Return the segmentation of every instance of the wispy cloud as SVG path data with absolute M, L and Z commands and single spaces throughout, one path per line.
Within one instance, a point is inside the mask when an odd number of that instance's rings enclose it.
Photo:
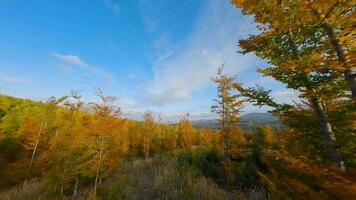
M 75 55 L 63 54 L 58 53 L 54 52 L 56 53 L 52 53 L 52 56 L 56 59 L 67 63 L 70 64 L 76 65 L 81 67 L 85 68 L 89 67 L 89 65 L 83 61 L 80 57 Z
M 284 89 L 286 90 L 277 91 L 272 93 L 271 96 L 279 103 L 285 103 L 289 104 L 298 103 L 300 102 L 299 94 L 296 90 L 290 89 Z
M 214 76 L 218 68 L 221 64 L 226 63 L 228 73 L 237 73 L 249 67 L 255 67 L 258 60 L 254 55 L 240 55 L 236 53 L 237 49 L 236 43 L 238 38 L 247 34 L 246 30 L 250 28 L 240 22 L 232 19 L 239 19 L 241 15 L 238 10 L 232 7 L 229 2 L 223 3 L 219 0 L 210 0 L 198 19 L 191 34 L 178 51 L 174 52 L 174 56 L 159 56 L 153 63 L 154 78 L 147 86 L 147 90 L 149 94 L 148 98 L 151 103 L 159 105 L 175 102 L 180 102 L 189 99 L 191 93 L 207 86 L 211 85 L 210 77 Z M 165 40 L 163 39 L 155 42 L 154 46 L 159 50 L 159 48 Z
M 75 68 L 67 65 L 58 65 L 58 68 L 61 72 L 70 74 L 71 73 L 75 72 L 77 70 Z
M 66 64 L 67 64 L 67 66 L 63 65 L 59 65 L 59 67 L 63 69 L 63 66 L 65 66 L 65 71 L 66 69 L 68 73 L 68 70 L 75 71 L 72 67 L 73 66 L 80 67 L 83 70 L 95 76 L 97 76 L 101 77 L 105 79 L 105 81 L 112 82 L 114 81 L 114 77 L 108 72 L 102 69 L 90 65 L 84 61 L 78 56 L 77 55 L 65 54 L 54 52 L 53 54 L 52 52 L 52 57 L 57 60 Z M 68 65 L 72 65 L 72 66 L 68 66 Z
M 3 73 L 4 72 L 0 72 L 0 82 L 15 83 L 25 83 L 29 82 L 28 80 L 17 77 Z
M 182 111 L 162 112 L 153 112 L 153 114 L 156 121 L 160 118 L 163 122 L 174 123 L 178 122 L 184 115 L 185 117 L 188 112 L 189 114 L 189 120 L 211 119 L 216 119 L 217 117 L 215 114 L 211 113 L 191 113 L 188 111 L 180 110 Z M 124 111 L 122 115 L 122 116 L 126 118 L 138 120 L 142 120 L 144 112 L 142 111 Z
M 120 13 L 121 8 L 120 7 L 114 0 L 103 0 L 106 5 L 115 12 L 118 13 Z

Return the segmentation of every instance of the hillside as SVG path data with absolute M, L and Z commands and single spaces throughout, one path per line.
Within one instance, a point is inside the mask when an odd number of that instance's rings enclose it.
M 255 130 L 258 126 L 263 125 L 268 125 L 272 126 L 275 130 L 280 130 L 284 127 L 280 121 L 270 113 L 250 113 L 243 115 L 240 118 L 240 122 L 236 125 L 239 127 L 243 129 L 244 130 Z M 193 126 L 200 128 L 204 127 L 208 127 L 213 129 L 217 129 L 218 127 L 218 120 L 216 119 L 209 119 L 205 120 L 204 119 L 200 120 L 196 120 L 192 121 Z
M 212 128 L 206 128 L 207 125 L 212 127 L 216 126 L 216 120 L 202 120 L 191 123 L 185 115 L 177 124 L 156 123 L 151 112 L 146 112 L 143 117 L 144 121 L 124 120 L 106 98 L 102 98 L 102 103 L 83 103 L 75 95 L 65 98 L 52 98 L 46 103 L 0 95 L 0 178 L 0 199 L 8 200 L 19 199 L 91 199 L 95 198 L 104 199 L 231 199 L 265 199 L 269 196 L 285 198 L 292 194 L 295 198 L 305 194 L 312 199 L 319 199 L 324 197 L 312 189 L 316 186 L 327 196 L 336 196 L 342 199 L 352 199 L 356 190 L 353 185 L 345 185 L 344 182 L 353 182 L 353 177 L 340 172 L 328 165 L 318 165 L 291 155 L 296 154 L 304 155 L 305 151 L 300 150 L 306 147 L 298 145 L 299 133 L 290 129 L 275 131 L 276 127 L 281 126 L 281 122 L 268 113 L 253 113 L 242 116 L 239 125 L 242 129 L 233 129 L 230 138 L 229 162 L 224 158 L 221 135 Z M 269 184 L 281 189 L 274 192 Z M 336 185 L 329 185 L 330 178 Z M 287 178 L 279 179 L 280 175 Z M 305 188 L 301 191 L 298 187 Z

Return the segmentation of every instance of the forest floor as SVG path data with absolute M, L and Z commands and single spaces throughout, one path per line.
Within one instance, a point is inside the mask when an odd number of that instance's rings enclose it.
M 45 182 L 37 179 L 31 180 L 0 193 L 0 200 L 20 200 L 43 199 L 123 199 L 131 200 L 156 199 L 167 199 L 171 200 L 188 199 L 211 200 L 234 199 L 265 199 L 263 191 L 252 188 L 248 190 L 226 189 L 214 182 L 213 179 L 203 176 L 198 170 L 191 166 L 183 165 L 177 158 L 164 156 L 147 159 L 136 159 L 123 161 L 116 169 L 113 174 L 103 180 L 97 191 L 97 195 L 93 195 L 92 184 L 90 184 L 84 189 L 79 190 L 77 195 L 73 198 L 73 191 L 65 190 L 62 196 L 54 198 L 49 197 L 50 194 Z M 85 181 L 79 184 L 86 185 Z

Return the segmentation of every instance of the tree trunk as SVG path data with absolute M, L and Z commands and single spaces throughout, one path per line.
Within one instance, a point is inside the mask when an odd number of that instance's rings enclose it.
M 226 126 L 226 116 L 225 118 L 226 111 L 225 106 L 225 102 L 222 102 L 222 113 L 221 120 L 222 118 L 221 125 L 221 137 L 223 149 L 223 154 L 226 158 L 227 156 L 227 138 L 226 131 L 227 133 Z
M 64 188 L 63 183 L 61 186 L 60 195 L 63 196 Z
M 335 36 L 334 31 L 331 26 L 326 23 L 324 23 L 322 27 L 328 36 L 331 44 L 338 57 L 338 59 L 340 62 L 345 64 L 344 77 L 349 86 L 350 89 L 352 94 L 352 97 L 356 97 L 356 68 L 353 66 L 347 66 L 346 64 L 346 60 L 344 50 L 340 45 L 338 40 Z
M 38 148 L 39 140 L 45 126 L 45 118 L 47 111 L 46 109 L 45 112 L 44 112 L 40 127 L 40 129 L 37 136 L 35 144 L 32 155 L 29 166 L 29 170 L 28 175 L 32 172 L 31 171 L 33 163 L 37 149 Z
M 334 145 L 335 141 L 335 139 L 333 131 L 330 124 L 327 120 L 323 107 L 320 101 L 315 97 L 313 97 L 312 100 L 312 104 L 319 120 L 324 136 L 327 141 L 328 142 L 327 147 L 330 157 L 336 164 L 337 168 L 341 170 L 341 171 L 345 171 L 345 167 L 342 158 L 337 150 Z
M 177 144 L 176 146 L 177 140 L 177 138 L 175 136 L 173 139 L 173 149 L 176 149 Z
M 73 200 L 76 196 L 77 194 L 77 191 L 79 180 L 80 179 L 76 178 L 75 185 L 74 184 L 74 189 L 72 197 Z
M 345 171 L 345 168 L 344 163 L 340 155 L 334 145 L 335 140 L 333 131 L 330 124 L 327 119 L 324 111 L 322 103 L 319 101 L 317 97 L 312 97 L 311 99 L 312 105 L 317 116 L 323 133 L 324 133 L 324 136 L 328 142 L 327 149 L 330 155 L 330 158 L 335 162 L 337 166 L 341 171 Z M 293 47 L 293 52 L 296 59 L 299 59 L 299 53 L 294 41 L 294 39 L 291 31 L 289 29 L 288 35 Z M 306 83 L 307 86 L 306 86 L 308 90 L 312 90 L 309 85 L 309 81 L 306 77 L 305 79 Z M 338 55 L 343 56 L 343 52 L 341 48 L 339 47 L 337 52 L 339 52 Z
M 344 71 L 344 73 L 345 80 L 346 80 L 348 84 L 352 94 L 353 99 L 354 98 L 356 98 L 356 68 L 351 68 Z
M 96 192 L 97 187 L 99 179 L 99 175 L 101 164 L 102 157 L 103 147 L 104 139 L 102 136 L 101 140 L 99 154 L 98 166 L 95 179 L 94 192 Z
M 149 157 L 150 149 L 150 142 L 148 138 L 147 139 L 146 143 L 145 156 L 146 161 Z
M 55 183 L 54 189 L 54 193 L 58 192 L 57 191 L 57 183 Z

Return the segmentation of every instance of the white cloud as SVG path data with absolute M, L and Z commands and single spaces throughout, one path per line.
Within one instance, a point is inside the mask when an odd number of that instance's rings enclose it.
M 240 55 L 236 53 L 237 49 L 237 39 L 247 33 L 250 28 L 238 21 L 234 20 L 241 16 L 238 10 L 227 2 L 223 3 L 219 0 L 210 0 L 201 14 L 196 23 L 192 33 L 189 37 L 174 54 L 174 56 L 159 56 L 153 64 L 154 79 L 147 85 L 147 90 L 149 94 L 149 99 L 151 103 L 159 105 L 174 102 L 179 102 L 187 100 L 192 92 L 212 84 L 210 78 L 216 74 L 217 69 L 221 64 L 226 63 L 228 73 L 233 74 L 240 72 L 245 69 L 251 67 L 255 67 L 254 63 L 258 61 L 254 55 Z M 159 45 L 155 44 L 156 48 L 161 45 L 161 41 L 157 41 Z
M 56 59 L 67 63 L 70 64 L 76 65 L 84 68 L 87 68 L 89 65 L 83 61 L 80 57 L 75 55 L 63 54 L 58 53 L 54 52 L 56 53 L 52 53 L 52 56 Z
M 90 65 L 84 61 L 78 56 L 77 55 L 65 54 L 54 52 L 53 54 L 52 52 L 52 57 L 59 61 L 64 63 L 68 65 L 62 65 L 61 63 L 58 67 L 61 69 L 67 70 L 75 71 L 75 68 L 74 70 L 72 66 L 74 66 L 79 67 L 86 72 L 92 75 L 102 77 L 105 81 L 110 82 L 110 83 L 114 81 L 114 77 L 108 72 L 102 69 Z M 69 65 L 73 65 L 71 66 L 67 66 Z M 64 68 L 62 67 L 65 66 Z
M 27 83 L 28 81 L 28 80 L 16 77 L 0 72 L 0 82 L 15 83 Z

